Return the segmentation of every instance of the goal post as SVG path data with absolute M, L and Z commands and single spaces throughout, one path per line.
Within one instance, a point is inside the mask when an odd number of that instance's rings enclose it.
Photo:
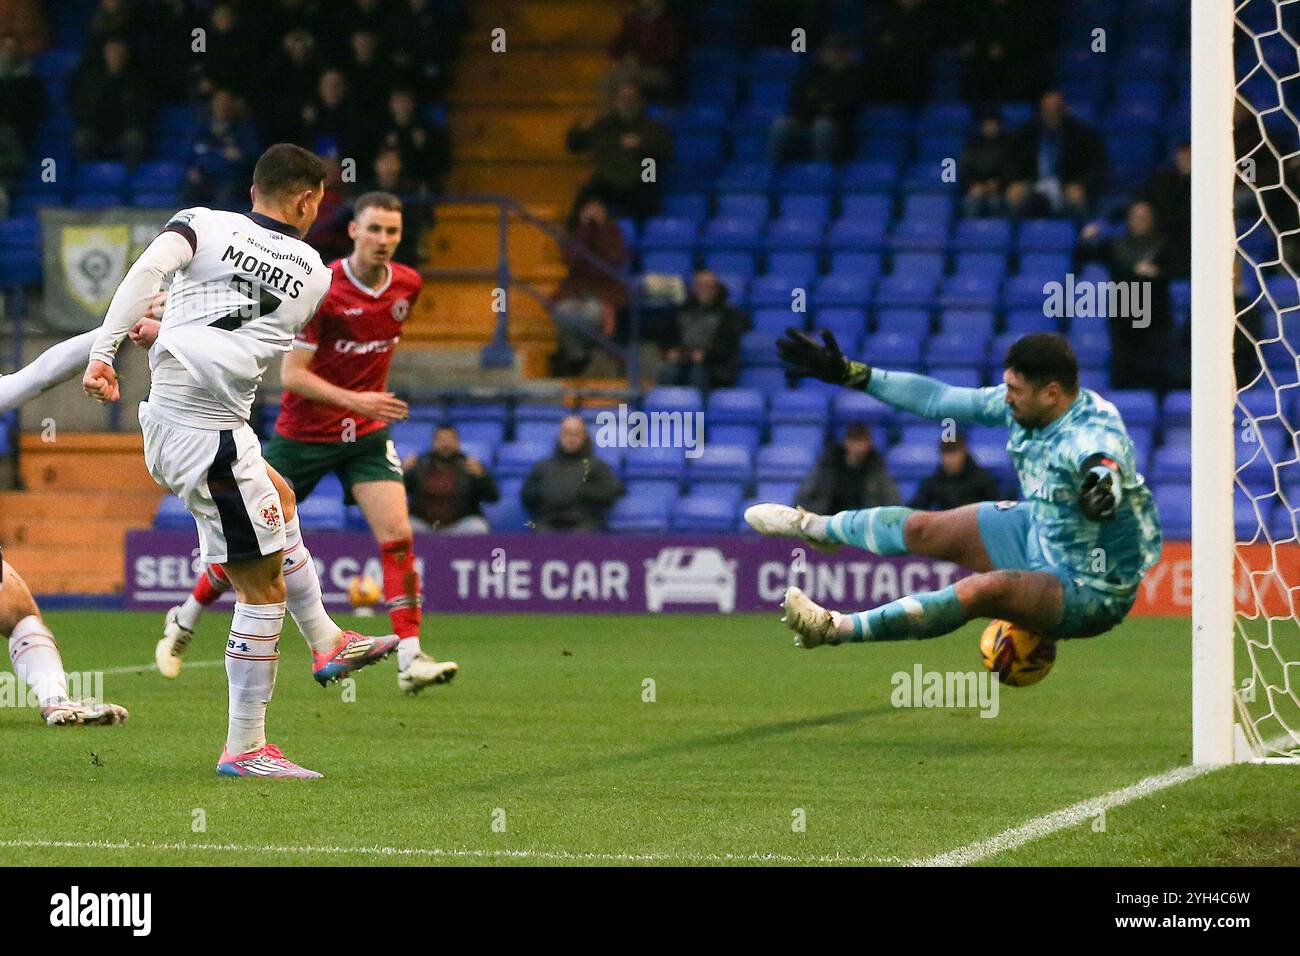
M 1300 0 L 1192 0 L 1192 272 L 1191 295 L 1192 391 L 1191 423 L 1192 565 L 1192 671 L 1193 763 L 1212 766 L 1238 761 L 1300 762 L 1300 439 L 1296 426 L 1300 421 L 1300 112 L 1295 101 L 1300 90 Z
M 1192 260 L 1191 307 L 1192 454 L 1191 459 L 1192 527 L 1192 711 L 1193 763 L 1218 766 L 1234 760 L 1234 522 L 1233 518 L 1234 448 L 1234 375 L 1232 359 L 1234 328 L 1233 264 L 1235 259 L 1235 231 L 1232 202 L 1235 165 L 1232 124 L 1235 84 L 1233 62 L 1234 10 L 1230 0 L 1193 0 L 1191 19 Z

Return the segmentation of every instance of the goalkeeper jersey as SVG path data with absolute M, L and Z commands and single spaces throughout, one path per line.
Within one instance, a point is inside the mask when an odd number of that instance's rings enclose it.
M 929 418 L 1009 428 L 1007 450 L 1016 469 L 1023 497 L 1031 505 L 1034 533 L 1048 563 L 1067 570 L 1084 584 L 1111 592 L 1131 590 L 1159 558 L 1162 540 L 1159 518 L 1150 492 L 1136 467 L 1134 448 L 1117 408 L 1094 391 L 1082 388 L 1068 410 L 1044 428 L 1026 428 L 1014 421 L 1005 400 L 1006 385 L 981 388 L 954 388 L 926 376 L 873 369 L 866 392 L 890 404 Z M 1076 502 L 1084 475 L 1083 462 L 1099 452 L 1119 464 L 1121 494 L 1114 518 L 1095 522 L 1084 516 Z

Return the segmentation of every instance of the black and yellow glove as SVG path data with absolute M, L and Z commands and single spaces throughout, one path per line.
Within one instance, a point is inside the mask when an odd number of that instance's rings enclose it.
M 778 353 L 787 366 L 786 373 L 791 380 L 809 377 L 828 383 L 863 389 L 870 379 L 871 367 L 864 363 L 845 359 L 833 333 L 828 330 L 821 331 L 822 343 L 818 343 L 810 334 L 788 327 L 784 335 L 777 343 Z

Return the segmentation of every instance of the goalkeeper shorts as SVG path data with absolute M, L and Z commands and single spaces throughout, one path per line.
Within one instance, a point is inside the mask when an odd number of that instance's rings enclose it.
M 1050 636 L 1058 638 L 1095 636 L 1110 629 L 1123 620 L 1136 600 L 1137 586 L 1116 590 L 1096 586 L 1072 569 L 1050 563 L 1043 554 L 1038 535 L 1033 528 L 1031 506 L 1026 502 L 983 502 L 978 507 L 979 528 L 985 549 L 994 567 L 1001 570 L 1022 570 L 1051 573 L 1060 580 L 1063 588 L 1063 616 Z

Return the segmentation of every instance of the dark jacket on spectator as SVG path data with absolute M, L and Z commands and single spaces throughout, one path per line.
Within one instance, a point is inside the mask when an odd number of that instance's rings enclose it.
M 850 123 L 865 98 L 865 75 L 862 68 L 851 64 L 838 69 L 819 62 L 814 62 L 794 84 L 789 104 L 790 114 L 799 121 L 807 123 L 819 118 L 828 118 L 840 123 Z
M 748 322 L 744 313 L 729 303 L 729 292 L 723 285 L 712 305 L 704 305 L 692 294 L 677 311 L 673 334 L 665 344 L 670 348 L 677 348 L 688 352 L 700 347 L 700 343 L 706 342 L 704 364 L 709 369 L 711 384 L 715 387 L 727 387 L 735 384 L 740 364 L 740 343 Z
M 521 497 L 537 528 L 544 530 L 602 530 L 605 526 L 607 512 L 624 493 L 624 486 L 608 465 L 592 453 L 591 443 L 590 438 L 576 454 L 568 454 L 557 445 L 553 456 L 534 465 L 525 482 Z
M 923 480 L 909 506 L 921 510 L 946 510 L 978 502 L 1000 500 L 1002 492 L 994 475 L 968 455 L 963 470 L 955 475 L 948 475 L 941 466 L 932 474 Z
M 467 457 L 461 452 L 450 460 L 441 458 L 430 451 L 419 456 L 414 467 L 405 473 L 405 485 L 410 498 L 410 514 L 435 527 L 450 525 L 466 517 L 482 515 L 482 504 L 497 502 L 500 496 L 499 490 L 490 472 L 485 467 L 481 475 L 474 475 L 467 469 Z
M 569 271 L 553 296 L 554 301 L 577 297 L 594 296 L 609 304 L 616 309 L 623 308 L 628 303 L 628 293 L 624 283 L 600 268 L 584 256 L 566 251 L 565 256 Z M 629 256 L 619 226 L 611 217 L 602 223 L 580 222 L 570 234 L 571 238 L 615 271 L 621 269 Z
M 1016 142 L 1011 134 L 1000 132 L 991 138 L 978 134 L 967 140 L 959 160 L 958 175 L 962 189 L 968 189 L 974 184 L 995 181 L 1003 185 L 1012 180 L 1018 168 L 1015 152 Z
M 1079 183 L 1086 187 L 1090 195 L 1096 192 L 1105 169 L 1106 161 L 1104 145 L 1092 128 L 1071 116 L 1065 116 L 1055 133 L 1058 139 L 1057 177 L 1062 184 Z M 1039 178 L 1039 154 L 1041 141 L 1052 131 L 1047 130 L 1038 118 L 1034 118 L 1019 131 L 1017 148 L 1014 153 L 1020 160 L 1017 179 L 1035 181 Z
M 826 450 L 814 469 L 802 482 L 796 494 L 796 504 L 819 514 L 834 514 L 840 511 L 901 503 L 901 497 L 892 476 L 887 471 L 883 455 L 874 449 L 866 456 L 862 464 L 856 468 L 849 468 L 843 447 L 837 443 Z
M 594 184 L 620 193 L 641 186 L 642 160 L 652 157 L 660 167 L 671 158 L 673 144 L 668 129 L 661 123 L 643 114 L 634 119 L 625 119 L 616 112 L 610 112 L 595 121 L 589 128 L 575 127 L 569 130 L 566 137 L 566 147 L 573 152 L 590 152 L 595 166 Z M 639 145 L 629 148 L 621 144 L 622 137 L 630 133 L 639 136 Z

